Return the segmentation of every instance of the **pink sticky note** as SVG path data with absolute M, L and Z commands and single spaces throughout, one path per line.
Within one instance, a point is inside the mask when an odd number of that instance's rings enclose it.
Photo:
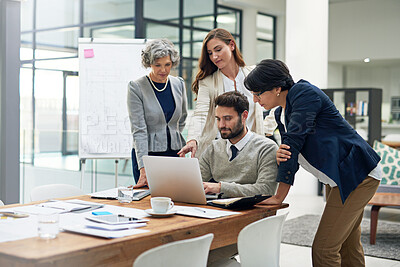
M 84 49 L 84 57 L 86 58 L 90 58 L 94 57 L 94 53 L 93 49 Z

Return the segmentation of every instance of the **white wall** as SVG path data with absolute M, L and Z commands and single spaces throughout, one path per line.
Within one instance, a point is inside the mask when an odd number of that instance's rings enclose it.
M 390 97 L 400 95 L 400 36 L 399 32 L 400 26 L 400 1 L 396 0 L 365 0 L 363 1 L 353 1 L 333 3 L 329 5 L 329 57 L 328 80 L 328 87 L 332 88 L 345 87 L 374 87 L 383 89 L 382 119 L 388 121 L 390 114 Z M 363 63 L 363 59 L 367 57 L 371 59 L 371 63 Z
M 346 61 L 358 61 L 370 56 L 371 61 L 381 59 L 400 59 L 400 48 L 399 50 L 400 36 L 399 32 L 400 24 L 400 1 L 396 0 L 366 0 L 362 1 L 352 1 L 333 3 L 329 5 L 329 62 Z
M 243 57 L 247 65 L 252 65 L 256 64 L 256 51 L 257 53 L 256 44 L 256 23 L 258 10 L 255 8 L 250 7 L 250 8 L 243 8 L 242 19 L 242 47 L 241 52 L 242 50 Z
M 286 40 L 285 45 L 286 63 L 290 70 L 292 76 L 294 80 L 305 79 L 322 88 L 327 87 L 328 49 L 328 0 L 286 0 Z

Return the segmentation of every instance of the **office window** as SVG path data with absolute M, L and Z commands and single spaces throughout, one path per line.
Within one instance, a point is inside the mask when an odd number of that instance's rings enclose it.
M 20 21 L 21 25 L 21 32 L 27 31 L 31 31 L 33 28 L 33 0 L 29 0 L 27 1 L 23 1 L 21 4 L 21 17 Z
M 84 0 L 83 13 L 83 22 L 86 23 L 102 21 L 109 21 L 121 19 L 126 18 L 133 18 L 135 13 L 134 0 Z
M 69 58 L 61 59 L 63 58 L 58 59 L 48 60 L 40 60 L 36 61 L 35 67 L 38 69 L 63 70 L 61 71 L 78 71 L 79 67 L 79 65 L 78 58 L 74 57 L 76 58 Z
M 144 1 L 144 3 L 143 14 L 145 19 L 151 19 L 159 21 L 173 21 L 175 24 L 179 18 L 179 0 L 167 0 L 169 1 L 161 0 L 153 0 L 149 1 Z
M 67 26 L 79 23 L 79 0 L 36 0 L 36 10 L 37 8 L 36 17 L 36 28 L 39 29 Z
M 172 26 L 148 22 L 150 23 L 146 23 L 146 38 L 150 39 L 161 38 L 166 38 L 172 42 L 173 42 L 175 46 L 179 51 L 179 28 L 177 27 Z
M 71 28 L 66 28 L 61 30 L 49 31 L 43 31 L 36 33 L 36 45 L 37 49 L 48 50 L 48 53 L 36 53 L 36 59 L 47 58 L 53 51 L 57 54 L 61 52 L 65 52 L 74 53 L 75 56 L 77 56 L 78 44 L 79 32 L 79 28 L 75 27 Z
M 78 146 L 77 141 L 79 93 L 79 82 L 78 38 L 85 37 L 118 39 L 123 38 L 133 38 L 142 31 L 145 38 L 167 38 L 173 42 L 181 54 L 181 64 L 171 71 L 172 75 L 181 76 L 185 79 L 188 95 L 188 109 L 194 109 L 194 96 L 191 91 L 191 84 L 198 70 L 198 60 L 200 56 L 203 39 L 209 31 L 217 26 L 225 28 L 232 33 L 240 46 L 240 37 L 241 11 L 218 5 L 216 0 L 143 0 L 143 21 L 135 22 L 135 0 L 27 0 L 21 2 L 21 73 L 20 77 L 21 107 L 21 154 L 24 161 L 45 167 L 57 168 L 44 159 L 43 153 L 64 155 L 77 154 Z M 114 173 L 113 161 L 105 160 L 104 169 L 97 172 Z M 65 168 L 75 170 L 79 168 L 76 164 L 71 168 Z M 47 144 L 42 140 L 49 140 Z M 142 28 L 136 29 L 139 24 Z
M 259 62 L 263 59 L 271 58 L 275 58 L 275 36 L 276 18 L 270 15 L 259 13 L 257 15 L 256 29 L 257 45 L 257 62 Z
M 185 26 L 201 28 L 210 29 L 214 28 L 214 0 L 204 0 L 200 1 L 196 0 L 183 0 L 183 23 Z
M 85 27 L 84 31 L 84 35 L 85 37 L 96 38 L 108 38 L 112 39 L 131 38 L 129 39 L 134 38 L 135 34 L 135 26 L 131 23 L 119 23 L 115 24 L 110 24 L 98 25 L 91 27 Z
M 36 131 L 35 146 L 35 152 L 45 153 L 46 152 L 56 152 L 60 151 L 61 147 L 62 119 L 62 109 L 63 87 L 63 79 L 62 72 L 56 71 L 40 70 L 36 70 L 35 75 L 35 98 L 36 102 L 35 111 L 35 120 L 36 124 L 34 130 Z
M 257 62 L 259 62 L 264 59 L 273 59 L 274 57 L 273 51 L 274 51 L 273 43 L 257 40 L 256 47 L 257 51 L 256 56 L 257 54 Z
M 32 82 L 33 72 L 31 68 L 21 68 L 20 71 L 20 158 L 22 162 L 30 163 L 32 152 L 32 141 L 33 143 L 32 134 L 33 123 L 32 116 L 33 112 L 32 97 Z
M 223 7 L 219 7 L 218 10 L 217 22 L 217 26 L 218 28 L 222 28 L 228 30 L 234 37 L 237 42 L 236 37 L 239 35 L 240 31 L 240 23 L 241 11 L 234 9 Z
M 32 41 L 32 37 L 33 37 L 32 33 L 27 33 L 29 34 L 22 34 L 21 37 L 20 61 L 31 61 L 33 58 Z

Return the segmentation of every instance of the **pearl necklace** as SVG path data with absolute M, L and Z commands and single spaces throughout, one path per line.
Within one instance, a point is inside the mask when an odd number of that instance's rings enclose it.
M 149 78 L 149 79 L 152 86 L 156 91 L 161 92 L 165 90 L 167 86 L 169 81 L 169 77 L 167 77 L 167 80 L 164 87 L 162 89 L 158 89 L 153 82 L 149 75 L 146 76 Z

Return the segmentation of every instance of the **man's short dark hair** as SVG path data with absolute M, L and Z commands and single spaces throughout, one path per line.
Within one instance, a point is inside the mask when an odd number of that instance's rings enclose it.
M 249 103 L 247 97 L 240 93 L 235 91 L 230 91 L 232 92 L 227 92 L 218 96 L 215 101 L 215 106 L 229 107 L 233 107 L 240 117 L 245 110 L 249 111 Z

